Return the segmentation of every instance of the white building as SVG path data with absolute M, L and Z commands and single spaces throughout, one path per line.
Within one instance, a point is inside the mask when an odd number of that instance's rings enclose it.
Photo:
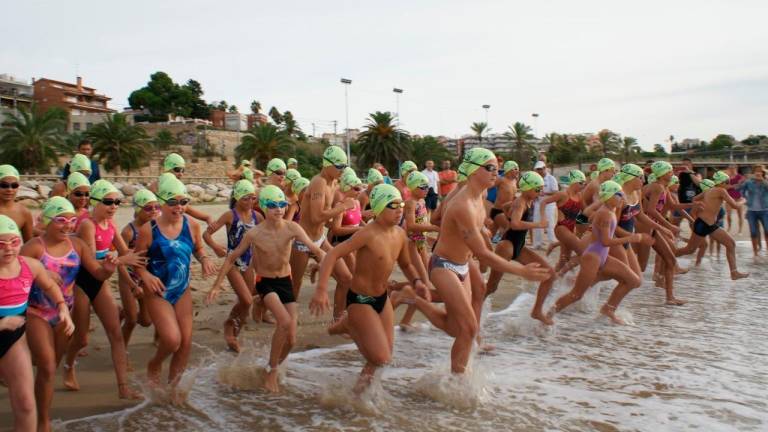
M 515 141 L 501 134 L 490 134 L 487 136 L 483 137 L 481 142 L 475 135 L 466 135 L 460 138 L 454 139 L 449 138 L 445 140 L 444 145 L 448 150 L 457 154 L 459 153 L 459 149 L 462 145 L 465 151 L 472 148 L 480 146 L 488 149 L 498 154 L 511 153 L 516 150 L 516 145 Z M 547 151 L 549 143 L 538 138 L 527 139 L 527 143 L 532 145 L 540 151 Z
M 248 117 L 247 115 L 235 112 L 236 113 L 225 113 L 224 129 L 232 131 L 246 131 L 248 128 Z

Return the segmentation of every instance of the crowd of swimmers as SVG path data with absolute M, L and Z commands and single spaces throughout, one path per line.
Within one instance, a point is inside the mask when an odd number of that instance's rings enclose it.
M 261 173 L 246 160 L 229 173 L 234 182 L 229 210 L 216 217 L 193 205 L 184 183 L 185 161 L 178 153 L 166 156 L 161 177 L 133 195 L 134 220 L 120 229 L 112 219 L 126 198 L 108 180 L 89 181 L 93 162 L 80 153 L 68 164 L 69 175 L 56 185 L 37 216 L 14 200 L 22 178 L 13 166 L 0 165 L 0 378 L 7 387 L 17 430 L 50 430 L 54 380 L 62 358 L 64 385 L 68 390 L 79 390 L 75 361 L 87 345 L 92 308 L 108 336 L 119 398 L 142 397 L 129 383 L 127 345 L 136 326 L 154 326 L 156 351 L 146 366 L 147 382 L 158 386 L 163 380 L 173 389 L 186 369 L 192 345 L 193 305 L 189 284 L 193 257 L 201 265 L 203 276 L 216 276 L 204 301 L 214 302 L 227 281 L 237 298 L 224 323 L 224 339 L 231 350 L 240 351 L 238 337 L 248 318 L 275 324 L 263 386 L 272 393 L 280 390 L 278 370 L 296 343 L 299 295 L 306 271 L 317 281 L 308 307 L 313 314 L 333 313 L 329 333 L 349 335 L 366 362 L 353 390 L 363 392 L 379 369 L 391 361 L 394 341 L 394 308 L 408 306 L 401 323 L 406 329 L 417 310 L 454 340 L 450 355 L 452 373 L 465 374 L 474 346 L 478 346 L 482 304 L 498 287 L 503 275 L 509 273 L 539 283 L 531 317 L 552 326 L 557 313 L 579 300 L 596 281 L 614 281 L 616 285 L 599 311 L 615 324 L 624 324 L 615 311 L 631 290 L 640 287 L 652 248 L 655 252 L 654 280 L 664 291 L 666 305 L 685 304 L 675 293 L 675 275 L 688 270 L 677 265 L 680 256 L 702 252 L 708 241 L 724 246 L 732 280 L 748 276 L 737 269 L 734 239 L 721 227 L 726 206 L 737 210 L 743 206 L 728 193 L 729 175 L 721 171 L 698 182 L 701 192 L 682 203 L 675 191 L 680 185 L 670 162 L 654 161 L 649 174 L 631 162 L 619 167 L 611 159 L 600 159 L 592 176 L 570 170 L 564 189 L 542 196 L 546 180 L 536 171 L 522 172 L 513 160 L 501 165 L 492 151 L 478 147 L 466 151 L 458 169 L 457 187 L 435 204 L 429 203 L 430 179 L 409 160 L 400 165 L 400 179 L 389 185 L 380 169 L 370 168 L 362 178 L 350 167 L 344 150 L 331 145 L 324 151 L 322 170 L 310 180 L 301 176 L 295 159 L 272 159 Z M 554 266 L 527 242 L 529 231 L 548 227 L 552 216 L 559 258 Z M 569 291 L 543 308 L 556 279 L 572 269 L 576 274 Z M 116 304 L 109 280 L 116 271 L 121 305 Z M 690 222 L 691 237 L 680 239 L 680 220 Z M 227 245 L 217 243 L 212 234 L 224 228 Z M 496 187 L 493 206 L 486 205 L 487 191 Z M 391 278 L 396 264 L 406 279 Z M 218 268 L 208 251 L 225 260 Z M 335 293 L 329 294 L 329 278 L 335 278 Z M 167 379 L 161 375 L 167 359 Z M 552 204 L 558 212 L 545 211 Z

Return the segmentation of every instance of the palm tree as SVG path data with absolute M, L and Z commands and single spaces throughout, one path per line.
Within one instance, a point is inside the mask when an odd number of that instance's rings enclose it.
M 624 158 L 623 163 L 627 163 L 632 161 L 636 155 L 638 155 L 641 151 L 641 147 L 637 143 L 637 138 L 627 136 L 622 138 L 623 154 Z
M 33 171 L 39 173 L 50 173 L 50 166 L 55 166 L 58 161 L 58 154 L 67 152 L 65 148 L 65 132 L 67 121 L 67 115 L 65 111 L 55 108 L 40 112 L 34 104 L 30 111 L 22 108 L 16 113 L 10 113 L 6 118 L 5 126 L 0 129 L 0 160 L 4 163 L 11 164 L 21 171 Z
M 602 156 L 606 158 L 609 154 L 614 153 L 618 150 L 618 143 L 620 139 L 617 134 L 607 129 L 602 129 L 598 134 L 598 140 L 600 144 L 601 148 Z
M 268 113 L 268 114 L 277 125 L 281 124 L 283 120 L 283 116 L 277 108 L 273 106 L 274 107 L 271 107 Z
M 531 133 L 531 127 L 521 122 L 515 122 L 513 125 L 508 127 L 508 131 L 504 133 L 504 136 L 515 144 L 515 159 L 520 164 L 530 159 L 530 155 L 536 151 L 528 141 L 534 137 Z
M 303 138 L 304 134 L 297 122 L 290 111 L 285 111 L 282 115 L 281 119 L 283 128 L 282 129 L 288 136 L 294 137 Z
M 257 166 L 264 167 L 271 158 L 289 156 L 293 145 L 293 140 L 283 131 L 279 129 L 274 125 L 269 123 L 263 124 L 256 123 L 242 138 L 241 143 L 235 149 L 235 160 L 256 160 Z
M 376 162 L 380 162 L 392 173 L 397 172 L 397 162 L 408 159 L 412 156 L 411 147 L 411 137 L 407 132 L 398 128 L 393 124 L 394 120 L 392 113 L 379 111 L 369 114 L 368 122 L 356 141 L 359 146 L 358 158 L 360 165 L 366 167 L 371 166 Z
M 482 143 L 483 136 L 487 131 L 488 133 L 488 124 L 485 122 L 475 122 L 471 125 L 471 129 L 475 134 L 475 135 L 478 139 L 479 143 Z
M 92 141 L 94 148 L 94 155 L 104 166 L 107 171 L 118 170 L 125 170 L 130 174 L 131 170 L 137 169 L 148 164 L 151 151 L 146 131 L 141 126 L 129 124 L 125 116 L 118 113 L 106 117 L 104 122 L 95 125 L 84 134 Z
M 259 101 L 255 100 L 254 99 L 251 103 L 250 107 L 253 114 L 259 114 L 261 109 L 261 105 Z

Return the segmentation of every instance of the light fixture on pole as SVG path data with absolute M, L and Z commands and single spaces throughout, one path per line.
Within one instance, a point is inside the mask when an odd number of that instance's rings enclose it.
M 537 113 L 533 113 L 530 115 L 532 115 L 534 122 L 534 136 L 538 135 L 538 122 L 539 114 Z
M 485 119 L 486 127 L 488 124 L 488 112 L 490 108 L 490 106 L 489 104 L 485 104 L 481 106 L 485 111 Z
M 349 120 L 348 97 L 348 88 L 352 81 L 351 79 L 341 78 L 340 81 L 344 86 L 345 90 L 345 105 L 346 121 L 345 136 L 345 140 L 348 162 L 351 166 L 351 157 L 349 137 Z
M 396 101 L 396 112 L 398 130 L 399 129 L 400 124 L 399 109 L 399 96 L 403 93 L 403 89 L 397 88 L 393 88 L 393 92 L 395 93 Z M 397 133 L 397 147 L 399 151 L 400 145 L 400 135 L 399 130 Z M 398 156 L 397 162 L 398 174 L 400 170 L 400 161 Z

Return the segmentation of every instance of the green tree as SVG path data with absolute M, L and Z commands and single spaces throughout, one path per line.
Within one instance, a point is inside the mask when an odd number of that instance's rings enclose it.
M 708 148 L 708 150 L 714 151 L 727 149 L 732 147 L 737 142 L 733 136 L 725 134 L 719 134 L 712 140 Z
M 29 111 L 22 107 L 17 113 L 9 113 L 4 125 L 0 130 L 0 159 L 3 163 L 12 164 L 22 172 L 49 173 L 51 166 L 56 166 L 59 153 L 69 153 L 66 148 L 65 133 L 67 122 L 67 113 L 59 108 L 52 108 L 42 113 L 34 104 Z
M 741 141 L 742 144 L 749 146 L 753 146 L 758 145 L 762 143 L 768 143 L 768 136 L 764 135 L 749 135 L 749 136 Z
M 518 164 L 525 166 L 532 158 L 536 151 L 535 147 L 529 142 L 533 137 L 531 131 L 531 127 L 521 122 L 515 122 L 514 124 L 508 127 L 508 131 L 504 133 L 505 137 L 514 143 L 515 146 L 514 157 Z
M 294 144 L 292 139 L 276 126 L 270 123 L 262 124 L 257 123 L 242 137 L 241 142 L 235 149 L 235 160 L 255 160 L 258 167 L 265 167 L 267 163 L 271 158 L 278 157 L 284 158 L 290 156 Z
M 183 88 L 187 90 L 192 97 L 189 102 L 191 110 L 191 118 L 208 119 L 210 116 L 210 108 L 202 97 L 204 93 L 201 85 L 197 80 L 190 79 Z
M 177 146 L 179 143 L 176 137 L 167 129 L 161 129 L 152 140 L 153 147 L 157 150 L 167 150 L 172 147 Z
M 174 82 L 168 74 L 159 71 L 152 74 L 147 85 L 132 92 L 128 99 L 129 104 L 133 109 L 146 111 L 150 114 L 143 116 L 137 116 L 139 121 L 148 121 L 155 122 L 166 121 L 169 115 L 177 115 L 186 117 L 207 118 L 209 114 L 209 108 L 202 98 L 203 92 L 201 84 L 194 80 L 190 80 L 184 85 L 180 85 Z
M 146 132 L 141 126 L 129 124 L 125 116 L 121 114 L 114 114 L 107 117 L 104 122 L 95 125 L 84 134 L 92 141 L 94 149 L 94 156 L 103 164 L 105 169 L 109 171 L 118 170 L 126 170 L 129 175 L 131 171 L 148 165 L 151 150 Z
M 477 139 L 481 144 L 485 133 L 488 132 L 488 124 L 485 122 L 474 122 L 470 127 L 474 134 Z
M 255 100 L 254 99 L 251 103 L 250 107 L 253 114 L 259 114 L 261 110 L 261 105 L 259 101 Z
M 358 159 L 358 167 L 370 167 L 376 162 L 380 162 L 392 173 L 397 173 L 397 163 L 411 158 L 412 154 L 410 135 L 405 131 L 398 128 L 394 125 L 394 115 L 390 112 L 382 112 L 378 111 L 370 114 L 363 131 L 358 137 L 357 142 L 359 146 Z
M 636 159 L 639 155 L 642 149 L 637 143 L 637 138 L 627 136 L 622 138 L 622 145 L 623 163 L 627 163 L 632 161 Z
M 275 124 L 280 125 L 283 121 L 283 117 L 279 110 L 275 107 L 274 106 L 269 109 L 268 115 L 271 117 Z
M 438 142 L 437 138 L 430 136 L 423 136 L 425 137 L 412 138 L 411 142 L 412 160 L 420 167 L 424 167 L 427 160 L 431 160 L 435 162 L 436 167 L 440 166 L 441 160 L 454 160 L 454 155 Z
M 290 136 L 297 138 L 301 140 L 305 140 L 306 136 L 301 129 L 290 111 L 286 111 L 281 115 L 282 123 L 282 130 Z
M 607 129 L 603 129 L 598 133 L 597 137 L 600 144 L 600 152 L 602 157 L 607 157 L 614 154 L 618 153 L 618 150 L 620 138 L 619 135 Z
M 228 110 L 230 114 L 231 113 L 236 113 L 238 112 L 238 108 L 234 105 L 231 105 Z
M 654 144 L 654 155 L 657 157 L 663 157 L 668 155 L 668 154 L 663 145 L 656 143 L 658 144 Z

